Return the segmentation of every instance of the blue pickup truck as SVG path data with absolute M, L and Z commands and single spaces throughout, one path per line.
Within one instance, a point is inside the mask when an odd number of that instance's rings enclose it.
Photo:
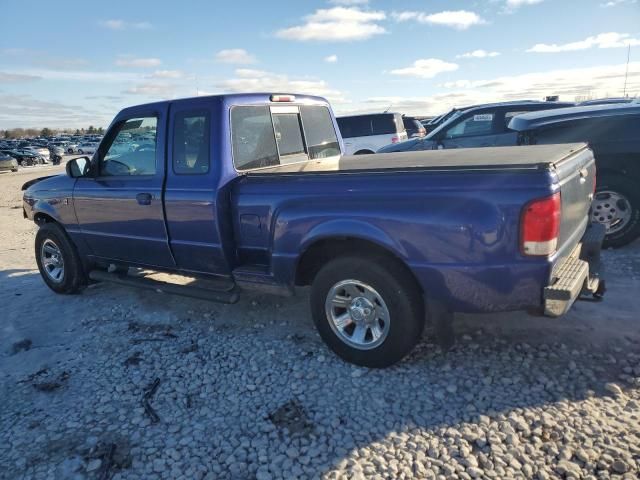
M 75 293 L 92 280 L 107 280 L 174 291 L 189 288 L 193 295 L 233 303 L 243 289 L 291 295 L 296 287 L 310 285 L 311 310 L 316 327 L 327 344 L 344 359 L 364 366 L 385 367 L 403 358 L 419 340 L 426 319 L 449 319 L 453 312 L 489 312 L 523 310 L 556 317 L 564 314 L 581 294 L 603 292 L 598 269 L 603 229 L 589 226 L 589 210 L 595 187 L 595 165 L 592 151 L 582 144 L 345 156 L 333 112 L 325 99 L 301 95 L 236 94 L 167 101 L 126 108 L 116 116 L 94 156 L 68 161 L 65 174 L 25 183 L 24 216 L 39 225 L 35 243 L 36 260 L 45 283 L 57 293 Z M 193 277 L 191 285 L 173 285 L 135 274 L 143 269 Z

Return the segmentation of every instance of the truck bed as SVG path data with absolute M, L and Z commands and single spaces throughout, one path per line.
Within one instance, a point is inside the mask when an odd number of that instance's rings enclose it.
M 446 170 L 477 170 L 494 169 L 525 170 L 545 169 L 558 166 L 565 160 L 582 150 L 589 148 L 583 142 L 574 144 L 548 145 L 539 145 L 527 147 L 499 147 L 476 149 L 437 150 L 380 154 L 343 156 L 336 160 L 329 159 L 300 163 L 287 164 L 255 170 L 249 174 L 274 174 L 308 172 L 335 172 L 387 170 L 429 169 Z

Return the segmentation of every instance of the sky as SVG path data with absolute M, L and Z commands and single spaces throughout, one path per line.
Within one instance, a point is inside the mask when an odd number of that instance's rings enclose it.
M 279 0 L 246 0 L 233 2 L 189 0 L 178 2 L 143 1 L 2 0 L 2 35 L 0 39 L 0 129 L 20 127 L 106 127 L 117 112 L 127 106 L 158 100 L 233 92 L 310 93 L 329 98 L 337 114 L 383 111 L 388 110 L 417 115 L 436 115 L 455 107 L 485 102 L 520 99 L 542 99 L 548 95 L 559 95 L 562 100 L 623 95 L 629 44 L 631 48 L 626 94 L 640 97 L 640 0 Z

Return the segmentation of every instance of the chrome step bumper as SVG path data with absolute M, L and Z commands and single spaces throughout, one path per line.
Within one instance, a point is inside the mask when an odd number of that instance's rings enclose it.
M 552 317 L 558 317 L 566 313 L 580 296 L 590 294 L 599 298 L 604 294 L 603 270 L 600 256 L 601 246 L 606 232 L 604 226 L 599 224 L 590 224 L 574 254 L 565 259 L 554 272 L 554 278 L 553 283 L 545 288 L 543 293 L 544 303 L 544 315 Z

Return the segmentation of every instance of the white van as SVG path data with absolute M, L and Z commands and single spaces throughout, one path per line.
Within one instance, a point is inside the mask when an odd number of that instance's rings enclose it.
M 341 135 L 344 141 L 345 150 L 345 154 L 349 155 L 356 154 L 370 154 L 374 153 L 379 149 L 391 143 L 396 143 L 407 140 L 408 136 L 403 123 L 402 115 L 398 113 L 382 113 L 378 114 L 373 114 L 338 117 L 337 120 Z

